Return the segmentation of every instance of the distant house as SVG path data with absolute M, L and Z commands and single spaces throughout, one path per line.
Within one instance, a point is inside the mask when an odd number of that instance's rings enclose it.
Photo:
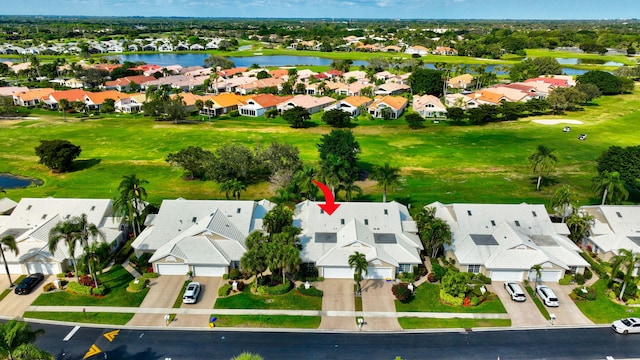
M 259 79 L 255 81 L 250 82 L 246 84 L 240 85 L 235 88 L 236 92 L 243 95 L 249 94 L 257 91 L 261 89 L 266 89 L 270 88 L 277 89 L 278 91 L 282 89 L 282 85 L 284 84 L 284 80 L 280 79 L 272 78 L 266 78 L 262 79 Z
M 109 90 L 114 89 L 123 92 L 131 91 L 131 84 L 135 84 L 139 86 L 144 83 L 156 80 L 153 76 L 138 75 L 134 76 L 130 76 L 121 78 L 111 81 L 107 81 L 101 88 Z
M 400 117 L 406 108 L 408 104 L 408 100 L 406 98 L 398 96 L 377 96 L 372 104 L 368 106 L 368 112 L 375 118 L 385 118 L 385 112 L 388 112 L 388 116 L 392 119 L 396 119 Z
M 15 86 L 7 86 L 3 87 L 0 87 L 0 96 L 8 96 L 12 97 L 16 94 L 30 90 L 26 87 L 20 86 L 19 87 Z
M 157 47 L 157 51 L 162 52 L 170 52 L 174 51 L 174 48 L 172 44 L 168 43 L 164 43 Z
M 55 91 L 53 88 L 41 88 L 39 89 L 33 89 L 19 92 L 13 95 L 14 104 L 18 106 L 29 107 L 38 106 L 42 99 L 47 99 L 51 93 Z
M 146 101 L 146 94 L 137 93 L 139 94 L 127 94 L 127 96 L 116 100 L 115 105 L 115 111 L 125 113 L 136 113 L 141 112 L 142 108 L 142 104 Z
M 473 80 L 473 76 L 469 74 L 464 74 L 457 76 L 453 77 L 448 80 L 447 81 L 447 85 L 449 88 L 460 89 L 465 89 L 470 85 Z
M 445 94 L 445 102 L 447 107 L 458 107 L 463 109 L 467 109 L 476 108 L 479 106 L 479 102 L 475 100 L 474 96 L 469 96 L 459 93 L 454 94 Z
M 348 113 L 352 117 L 356 117 L 360 115 L 362 109 L 366 109 L 373 101 L 372 99 L 364 96 L 349 96 L 324 109 L 324 111 L 328 111 L 338 109 Z
M 471 95 L 479 104 L 500 105 L 502 101 L 509 101 L 509 98 L 505 96 L 500 93 L 491 91 L 486 89 L 477 92 Z
M 403 93 L 410 92 L 412 87 L 401 83 L 389 82 L 384 84 L 377 86 L 374 93 L 377 95 L 399 95 Z
M 47 106 L 48 108 L 53 110 L 58 109 L 60 100 L 65 98 L 69 103 L 76 102 L 85 102 L 85 95 L 88 93 L 83 90 L 78 89 L 69 90 L 57 91 L 51 92 L 47 98 L 42 100 Z
M 237 68 L 225 69 L 218 71 L 218 75 L 222 78 L 227 79 L 237 76 L 241 76 L 242 74 L 243 73 L 247 71 L 247 67 L 235 67 Z
M 258 95 L 249 96 L 246 101 L 245 104 L 241 105 L 238 109 L 241 115 L 254 117 L 263 116 L 266 112 L 270 110 L 277 109 L 278 104 L 293 98 L 293 96 L 280 96 L 269 94 L 260 94 Z
M 108 91 L 96 92 L 89 92 L 85 93 L 84 97 L 84 101 L 87 106 L 88 110 L 99 110 L 107 99 L 113 100 L 115 106 L 115 101 L 120 100 L 118 99 L 128 97 L 128 95 L 115 90 L 106 90 Z
M 423 46 L 418 45 L 414 46 L 411 46 L 407 48 L 406 48 L 405 52 L 406 54 L 424 56 L 429 54 L 430 50 Z
M 303 108 L 309 112 L 309 114 L 313 114 L 320 111 L 334 103 L 335 99 L 326 96 L 320 97 L 316 97 L 308 95 L 296 95 L 295 97 L 277 105 L 278 112 L 282 112 L 295 107 L 298 106 Z
M 590 249 L 605 261 L 610 261 L 614 256 L 619 255 L 622 248 L 630 251 L 635 254 L 640 253 L 640 206 L 635 205 L 631 206 L 613 205 L 597 205 L 595 206 L 582 206 L 580 210 L 594 217 L 594 222 L 587 238 L 582 245 Z M 634 276 L 639 275 L 636 270 Z
M 371 88 L 373 90 L 374 85 L 369 83 L 356 81 L 351 83 L 335 82 L 326 82 L 325 84 L 326 88 L 331 90 L 340 95 L 349 96 L 360 96 L 363 89 L 367 88 Z
M 214 117 L 230 113 L 231 111 L 238 110 L 238 107 L 245 103 L 247 97 L 233 93 L 223 93 L 218 95 L 210 96 L 204 98 L 204 107 L 199 113 L 210 117 Z M 208 107 L 207 103 L 208 100 L 210 100 L 212 104 Z
M 450 47 L 446 47 L 442 46 L 444 47 L 437 47 L 433 50 L 432 54 L 437 55 L 458 55 L 458 51 L 457 50 Z
M 413 101 L 412 106 L 414 111 L 422 117 L 426 119 L 445 119 L 447 114 L 447 110 L 445 106 L 441 103 L 440 99 L 432 95 L 425 95 L 421 96 L 417 95 L 413 97 Z

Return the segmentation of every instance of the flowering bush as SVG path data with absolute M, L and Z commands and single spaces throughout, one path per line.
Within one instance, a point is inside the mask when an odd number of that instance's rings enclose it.
M 402 302 L 406 302 L 410 300 L 413 294 L 412 293 L 410 289 L 409 291 L 408 285 L 405 283 L 399 283 L 392 286 L 392 292 L 396 298 L 398 300 Z

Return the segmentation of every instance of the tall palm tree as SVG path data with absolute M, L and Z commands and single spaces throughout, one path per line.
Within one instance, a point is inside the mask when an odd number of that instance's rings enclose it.
M 592 189 L 597 196 L 601 196 L 602 200 L 601 205 L 605 205 L 608 199 L 610 204 L 618 204 L 622 201 L 626 200 L 629 196 L 629 193 L 625 186 L 625 183 L 618 172 L 610 172 L 605 170 L 597 175 L 593 180 L 592 185 Z
M 591 229 L 592 224 L 594 220 L 594 216 L 584 211 L 580 212 L 575 211 L 567 217 L 566 222 L 567 226 L 570 231 L 569 238 L 577 244 L 580 244 L 584 238 L 588 236 Z
M 231 359 L 232 360 L 263 360 L 263 359 L 259 354 L 255 354 L 248 352 L 244 352 Z
M 44 330 L 41 329 L 33 331 L 28 323 L 21 321 L 11 320 L 5 323 L 0 323 L 0 358 L 4 359 L 15 360 L 40 359 L 42 360 L 55 359 L 52 355 L 44 351 L 39 350 L 34 344 L 36 337 L 44 333 Z
M 58 245 L 62 240 L 66 243 L 68 250 L 68 255 L 73 264 L 76 280 L 79 281 L 79 275 L 77 269 L 77 265 L 75 257 L 75 250 L 77 242 L 82 244 L 81 233 L 77 222 L 73 220 L 68 220 L 57 224 L 50 230 L 48 242 L 49 251 L 54 254 Z
M 88 222 L 87 215 L 83 213 L 82 215 L 74 220 L 77 222 L 80 233 L 80 240 L 83 247 L 85 253 L 88 254 L 91 249 L 89 242 L 89 238 L 95 239 L 99 237 L 104 241 L 105 237 L 103 233 L 99 230 L 95 224 Z M 95 270 L 95 266 L 92 266 L 93 261 L 88 261 L 87 263 L 88 265 L 90 274 L 91 274 L 94 285 L 97 286 L 97 278 Z M 94 241 L 92 245 L 96 245 L 98 243 Z M 96 246 L 92 247 L 95 251 Z
M 124 175 L 122 180 L 118 187 L 118 192 L 115 196 L 113 206 L 115 215 L 125 218 L 133 228 L 134 234 L 136 237 L 140 232 L 141 208 L 147 195 L 144 185 L 149 183 L 147 180 L 140 179 L 134 174 Z
M 379 187 L 383 187 L 383 202 L 386 202 L 387 196 L 387 189 L 392 186 L 398 183 L 400 179 L 399 170 L 401 169 L 390 166 L 389 162 L 385 162 L 384 166 L 376 166 L 373 170 L 371 175 L 371 179 L 377 181 Z
M 236 179 L 231 179 L 223 182 L 219 185 L 220 191 L 224 191 L 227 199 L 229 199 L 232 197 L 237 200 L 241 200 L 240 199 L 241 192 L 246 190 L 246 186 L 243 182 Z
M 5 235 L 0 241 L 0 252 L 5 267 L 6 273 L 10 283 L 10 287 L 13 287 L 14 285 L 11 278 L 10 273 L 7 262 L 5 256 L 5 250 L 13 252 L 16 256 L 20 253 L 14 237 L 10 235 Z
M 345 191 L 345 199 L 347 202 L 351 202 L 353 198 L 353 194 L 356 193 L 360 196 L 363 192 L 362 188 L 357 185 L 355 185 L 355 181 L 353 179 L 349 179 L 344 182 L 339 188 Z
M 214 69 L 214 70 L 208 79 L 214 83 L 214 89 L 215 95 L 218 95 L 218 81 L 220 77 L 216 69 Z
M 299 189 L 301 194 L 299 195 L 304 195 L 308 200 L 315 201 L 317 197 L 318 189 L 317 185 L 312 181 L 318 174 L 318 173 L 315 167 L 310 165 L 305 165 L 304 167 L 296 172 L 293 177 L 293 181 Z
M 535 280 L 535 287 L 537 287 L 539 279 L 541 278 L 542 272 L 542 268 L 540 264 L 536 264 L 538 265 L 535 265 L 530 268 L 530 272 L 535 272 L 536 275 Z
M 64 99 L 60 99 L 58 103 L 58 108 L 62 111 L 63 115 L 63 121 L 66 122 L 66 117 L 67 111 L 70 107 L 70 104 L 68 100 L 63 98 Z
M 554 150 L 543 145 L 538 145 L 536 151 L 528 157 L 533 173 L 538 175 L 536 190 L 540 192 L 540 187 L 542 178 L 544 174 L 548 174 L 553 171 L 558 160 L 557 156 L 553 153 Z
M 628 284 L 633 278 L 633 274 L 639 261 L 640 263 L 640 256 L 631 252 L 630 250 L 624 249 L 620 249 L 620 253 L 613 258 L 612 267 L 612 277 L 614 279 L 619 271 L 623 271 L 622 286 L 619 297 L 619 300 L 623 301 L 622 300 Z
M 564 223 L 567 216 L 577 207 L 576 200 L 576 195 L 571 189 L 569 185 L 564 185 L 557 189 L 553 196 L 551 200 L 550 207 L 562 218 L 561 222 Z
M 354 269 L 354 279 L 357 283 L 357 293 L 360 294 L 362 289 L 361 286 L 361 282 L 364 276 L 368 274 L 368 262 L 365 255 L 356 251 L 355 253 L 349 256 L 348 261 L 350 268 Z

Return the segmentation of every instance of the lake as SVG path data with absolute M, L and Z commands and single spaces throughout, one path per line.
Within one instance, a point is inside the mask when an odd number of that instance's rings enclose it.
M 41 185 L 43 181 L 36 179 L 31 179 L 17 176 L 12 174 L 6 173 L 0 173 L 0 188 L 5 189 L 11 189 L 24 188 L 30 186 L 32 183 L 37 185 Z
M 281 55 L 265 56 L 258 55 L 249 57 L 229 57 L 228 59 L 234 62 L 237 67 L 249 67 L 255 63 L 263 67 L 308 65 L 311 66 L 328 66 L 335 60 L 311 56 L 299 56 Z M 210 55 L 202 53 L 181 54 L 165 53 L 155 53 L 153 54 L 134 54 L 120 55 L 114 56 L 121 60 L 121 62 L 127 61 L 136 62 L 144 62 L 148 64 L 155 64 L 163 66 L 178 64 L 184 67 L 193 66 L 204 66 L 204 60 Z M 367 61 L 353 61 L 354 66 L 367 65 Z
M 611 61 L 606 61 L 598 59 L 590 59 L 568 58 L 555 58 L 559 64 L 564 65 L 578 65 L 580 64 L 585 65 L 587 64 L 609 66 L 623 66 L 624 64 L 619 62 Z

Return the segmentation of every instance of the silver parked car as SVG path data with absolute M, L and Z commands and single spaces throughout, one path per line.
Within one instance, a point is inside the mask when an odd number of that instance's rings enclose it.
M 559 305 L 559 301 L 556 295 L 553 291 L 553 290 L 548 287 L 544 285 L 537 285 L 536 288 L 536 292 L 546 306 L 553 307 L 558 307 Z
M 618 333 L 623 334 L 636 333 L 640 333 L 640 318 L 622 318 L 624 319 L 617 320 L 612 323 L 612 329 Z
M 193 304 L 197 302 L 199 294 L 201 290 L 201 284 L 197 282 L 192 282 L 188 284 L 183 297 L 183 303 L 189 304 Z
M 508 292 L 510 296 L 513 301 L 522 302 L 526 301 L 526 297 L 524 292 L 522 288 L 519 284 L 515 282 L 510 282 L 508 281 L 504 283 L 504 287 L 507 292 Z

